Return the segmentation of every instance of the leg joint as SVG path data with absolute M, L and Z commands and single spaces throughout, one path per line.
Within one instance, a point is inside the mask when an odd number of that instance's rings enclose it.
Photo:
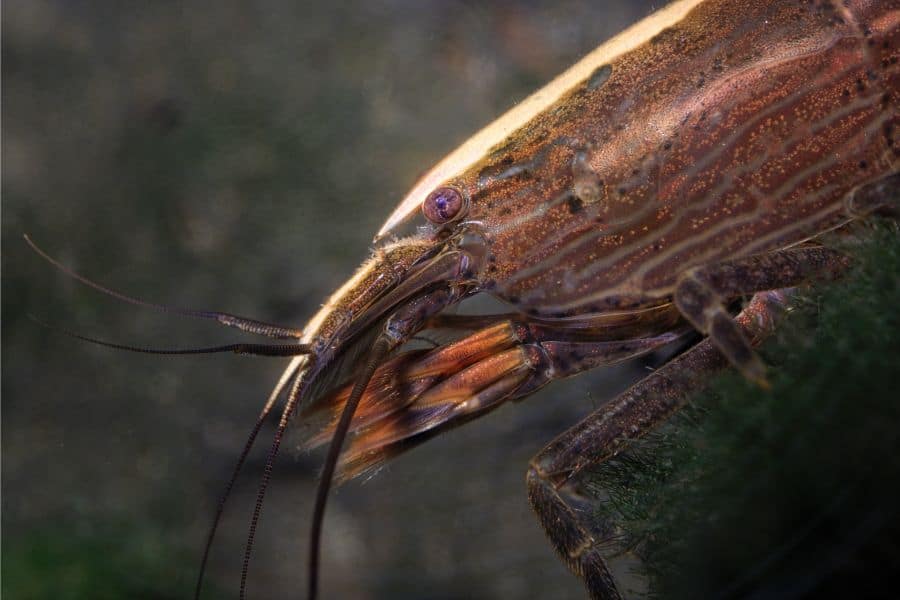
M 709 323 L 713 314 L 721 309 L 722 303 L 720 297 L 707 282 L 699 270 L 693 269 L 684 274 L 677 285 L 673 299 L 680 312 L 699 330 L 705 333 L 708 329 Z

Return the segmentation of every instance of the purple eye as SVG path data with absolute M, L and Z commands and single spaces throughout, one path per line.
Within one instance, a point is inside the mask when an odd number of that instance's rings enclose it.
M 440 225 L 451 221 L 459 217 L 463 214 L 463 210 L 465 203 L 463 196 L 457 189 L 450 187 L 441 187 L 432 192 L 424 201 L 422 207 L 423 212 L 426 218 L 433 223 Z

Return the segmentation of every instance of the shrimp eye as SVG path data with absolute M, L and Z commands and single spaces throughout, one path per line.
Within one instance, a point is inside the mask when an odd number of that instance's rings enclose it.
M 433 223 L 439 225 L 447 223 L 463 215 L 465 205 L 465 201 L 462 194 L 456 189 L 451 187 L 440 187 L 432 192 L 424 201 L 422 206 L 422 210 L 426 218 Z

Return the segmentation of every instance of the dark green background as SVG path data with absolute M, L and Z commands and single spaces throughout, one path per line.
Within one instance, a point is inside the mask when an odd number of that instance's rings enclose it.
M 3 3 L 2 273 L 3 277 L 3 596 L 8 599 L 54 597 L 188 597 L 204 536 L 221 488 L 258 410 L 283 365 L 281 360 L 224 356 L 165 358 L 134 355 L 86 345 L 34 325 L 26 314 L 102 338 L 149 346 L 206 345 L 238 338 L 234 332 L 117 303 L 69 281 L 33 255 L 20 239 L 24 231 L 55 256 L 93 278 L 150 301 L 227 311 L 300 326 L 366 255 L 372 235 L 417 175 L 487 122 L 611 35 L 648 12 L 651 2 L 551 0 L 522 2 L 123 2 L 28 1 Z M 367 482 L 350 484 L 336 493 L 326 521 L 323 587 L 329 597 L 380 598 L 555 598 L 580 596 L 583 589 L 555 557 L 526 504 L 523 476 L 528 457 L 638 374 L 638 366 L 567 381 L 416 449 Z M 286 452 L 276 467 L 249 580 L 251 597 L 299 596 L 305 581 L 306 540 L 314 480 L 322 456 Z M 236 596 L 242 546 L 264 453 L 260 447 L 236 488 L 211 560 L 210 588 Z

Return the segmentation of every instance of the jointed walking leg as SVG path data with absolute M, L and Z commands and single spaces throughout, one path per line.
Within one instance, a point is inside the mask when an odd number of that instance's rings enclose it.
M 607 562 L 615 550 L 608 543 L 617 533 L 611 523 L 585 525 L 579 517 L 576 477 L 584 469 L 604 462 L 625 449 L 631 441 L 646 434 L 682 407 L 690 394 L 703 388 L 712 374 L 731 364 L 755 381 L 764 382 L 764 369 L 753 349 L 771 329 L 773 317 L 783 303 L 782 293 L 763 291 L 794 286 L 813 275 L 829 278 L 841 274 L 849 261 L 837 252 L 817 246 L 802 246 L 767 254 L 747 257 L 688 270 L 679 280 L 673 295 L 678 310 L 696 328 L 710 337 L 644 379 L 550 443 L 531 462 L 527 477 L 529 499 L 552 543 L 571 570 L 584 579 L 592 598 L 620 598 L 620 593 Z M 847 215 L 853 219 L 884 210 L 897 212 L 900 190 L 900 175 L 896 173 L 854 191 L 847 199 Z M 758 292 L 740 315 L 732 320 L 725 307 L 728 301 L 752 292 Z
M 571 570 L 584 580 L 592 598 L 608 599 L 621 597 L 607 565 L 604 542 L 614 535 L 613 531 L 597 531 L 595 527 L 588 528 L 580 520 L 577 509 L 574 477 L 585 468 L 605 461 L 622 451 L 630 441 L 642 436 L 664 421 L 684 404 L 691 393 L 701 388 L 711 375 L 728 365 L 728 361 L 708 338 L 641 381 L 552 442 L 531 461 L 527 477 L 529 499 L 553 545 Z M 771 329 L 773 318 L 782 305 L 780 292 L 758 293 L 734 322 L 750 344 L 756 345 Z
M 763 384 L 765 379 L 765 367 L 726 309 L 727 302 L 744 294 L 793 286 L 813 276 L 834 278 L 848 266 L 848 259 L 834 250 L 818 246 L 806 246 L 751 256 L 687 270 L 680 278 L 674 293 L 674 302 L 684 317 L 701 333 L 708 334 L 712 342 L 726 358 L 750 380 Z

